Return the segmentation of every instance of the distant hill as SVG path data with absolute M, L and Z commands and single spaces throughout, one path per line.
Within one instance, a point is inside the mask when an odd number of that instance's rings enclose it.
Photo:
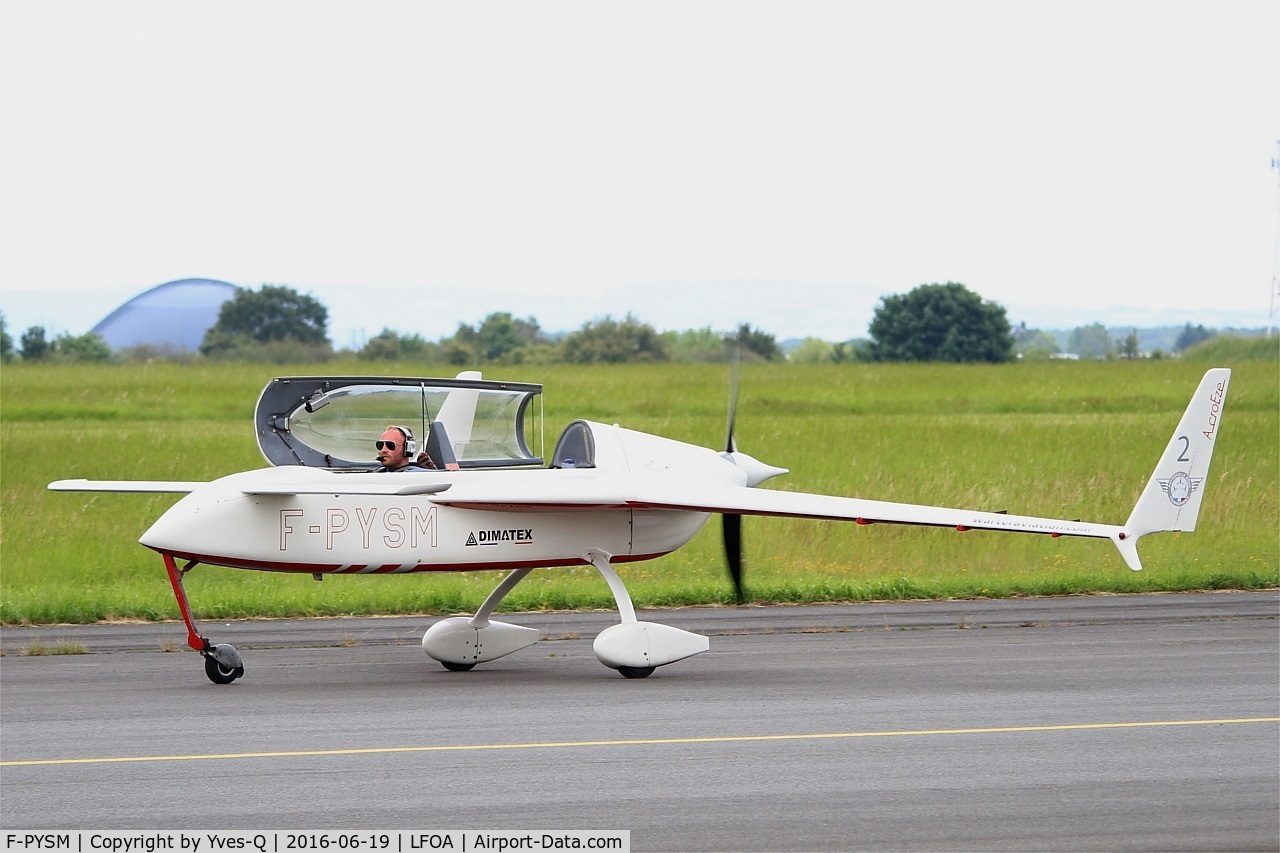
M 1280 337 L 1271 336 L 1265 337 L 1234 335 L 1222 335 L 1207 340 L 1188 349 L 1183 355 L 1184 359 L 1201 363 L 1225 364 L 1237 361 L 1248 361 L 1252 360 L 1276 362 L 1280 357 Z

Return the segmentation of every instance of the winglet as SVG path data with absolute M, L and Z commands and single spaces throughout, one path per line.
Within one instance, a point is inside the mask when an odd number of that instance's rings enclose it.
M 1137 540 L 1150 533 L 1169 531 L 1194 531 L 1208 478 L 1210 463 L 1218 435 L 1231 372 L 1228 368 L 1215 368 L 1207 371 L 1123 529 L 1112 537 L 1131 570 L 1141 570 L 1136 547 Z

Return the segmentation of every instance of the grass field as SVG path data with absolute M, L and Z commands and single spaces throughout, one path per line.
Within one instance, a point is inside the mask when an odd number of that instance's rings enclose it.
M 744 365 L 736 433 L 740 449 L 792 471 L 770 487 L 1122 524 L 1207 365 L 1168 360 L 987 366 L 917 365 Z M 5 366 L 0 377 L 0 618 L 6 624 L 176 618 L 177 611 L 159 556 L 137 544 L 137 538 L 178 496 L 51 493 L 44 486 L 61 477 L 203 480 L 265 464 L 254 442 L 250 416 L 261 388 L 273 375 L 398 373 L 450 377 L 454 369 L 352 364 L 309 367 L 156 364 L 141 366 Z M 1280 580 L 1280 365 L 1268 360 L 1235 363 L 1229 398 L 1197 533 L 1152 535 L 1141 546 L 1146 571 L 1129 573 L 1109 542 L 751 517 L 744 524 L 748 590 L 754 600 L 784 602 L 1274 587 Z M 571 419 L 583 416 L 717 448 L 724 439 L 730 369 L 723 365 L 557 366 L 489 368 L 487 377 L 545 383 L 547 443 Z M 473 611 L 500 577 L 494 573 L 327 578 L 322 584 L 304 577 L 201 567 L 186 582 L 198 618 Z M 689 546 L 663 559 L 619 567 L 639 607 L 730 601 L 715 519 Z M 507 609 L 612 607 L 612 598 L 593 568 L 536 571 L 507 601 Z

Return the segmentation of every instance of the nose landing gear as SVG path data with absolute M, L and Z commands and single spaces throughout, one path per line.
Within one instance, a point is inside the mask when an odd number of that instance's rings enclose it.
M 206 675 L 214 684 L 229 684 L 244 675 L 244 665 L 239 651 L 231 644 L 213 644 L 197 632 L 183 585 L 183 576 L 197 564 L 193 561 L 180 571 L 172 554 L 162 553 L 164 562 L 182 616 L 188 631 L 188 646 L 203 655 Z

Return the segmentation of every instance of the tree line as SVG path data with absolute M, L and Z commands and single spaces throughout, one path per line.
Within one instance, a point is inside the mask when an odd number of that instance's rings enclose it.
M 869 327 L 869 338 L 832 343 L 811 336 L 786 355 L 773 335 L 744 323 L 728 333 L 708 328 L 661 332 L 632 315 L 594 319 L 571 333 L 546 333 L 533 317 L 518 318 L 507 312 L 494 312 L 475 325 L 462 323 L 452 336 L 435 341 L 385 328 L 358 349 L 335 351 L 328 337 L 328 310 L 319 300 L 282 285 L 267 284 L 256 290 L 241 288 L 222 305 L 217 321 L 206 333 L 197 353 L 169 352 L 145 345 L 115 352 L 99 334 L 61 335 L 51 341 L 40 325 L 24 330 L 16 348 L 0 313 L 0 357 L 33 362 L 85 362 L 207 359 L 282 363 L 319 362 L 346 356 L 372 361 L 466 365 L 493 364 L 758 361 L 827 362 L 1005 362 L 1020 358 L 1050 358 L 1061 351 L 1056 339 L 1046 331 L 1010 326 L 1004 306 L 982 298 L 961 283 L 923 284 L 908 293 L 883 297 Z M 1067 350 L 1091 358 L 1139 358 L 1137 330 L 1122 339 L 1112 339 L 1107 329 L 1097 323 L 1072 330 Z M 1213 336 L 1212 331 L 1188 323 L 1173 347 L 1178 352 Z

